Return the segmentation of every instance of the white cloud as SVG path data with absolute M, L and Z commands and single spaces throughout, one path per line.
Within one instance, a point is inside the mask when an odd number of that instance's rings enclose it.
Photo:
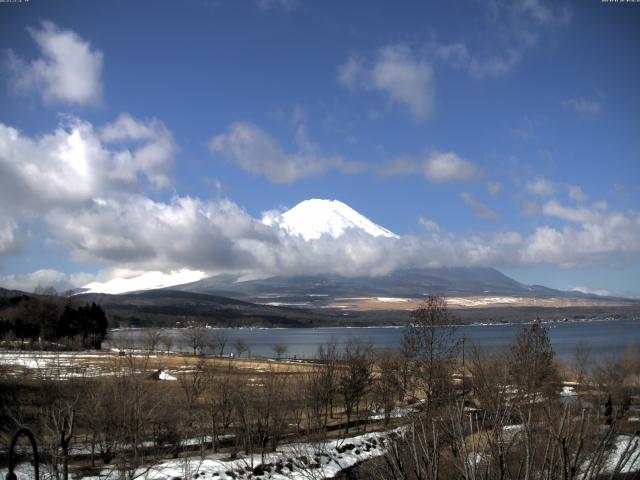
M 438 42 L 433 35 L 429 47 L 430 53 L 435 59 L 446 62 L 457 68 L 462 68 L 466 66 L 469 61 L 469 52 L 467 46 L 461 42 L 456 42 L 447 44 Z
M 461 158 L 453 152 L 441 153 L 436 152 L 429 156 L 424 164 L 424 172 L 426 177 L 432 181 L 437 182 L 464 181 L 472 181 L 478 179 L 480 175 L 479 169 L 471 163 Z
M 534 217 L 540 215 L 541 211 L 541 210 L 538 204 L 534 202 L 533 202 L 528 201 L 523 204 L 522 209 L 522 214 L 526 217 Z
M 401 45 L 394 46 L 387 46 L 380 50 L 378 58 L 371 72 L 372 82 L 375 89 L 385 91 L 393 101 L 402 105 L 411 110 L 418 119 L 429 115 L 433 109 L 434 85 L 433 72 L 429 64 L 414 57 L 408 47 Z
M 0 252 L 14 250 L 20 239 L 16 238 L 18 230 L 17 224 L 47 214 L 55 209 L 67 209 L 71 214 L 97 198 L 111 195 L 115 192 L 135 192 L 144 188 L 145 182 L 154 187 L 163 187 L 169 184 L 168 174 L 172 164 L 175 148 L 170 132 L 157 120 L 142 122 L 124 114 L 115 122 L 98 131 L 90 123 L 74 118 L 67 118 L 54 132 L 37 137 L 29 137 L 12 127 L 0 123 L 0 220 Z
M 78 273 L 70 275 L 53 269 L 42 269 L 31 273 L 20 274 L 0 275 L 0 285 L 2 288 L 18 290 L 28 292 L 32 292 L 38 287 L 52 287 L 57 291 L 61 293 L 79 286 L 91 281 L 94 277 L 90 274 Z
M 567 185 L 567 188 L 569 193 L 569 197 L 573 200 L 577 202 L 584 202 L 588 200 L 588 197 L 584 192 L 580 186 L 572 185 Z
M 176 195 L 169 201 L 154 200 L 144 194 L 155 175 L 166 175 L 168 157 L 163 146 L 173 149 L 167 130 L 156 120 L 140 121 L 125 115 L 100 129 L 74 118 L 47 135 L 30 137 L 9 126 L 0 126 L 0 253 L 9 255 L 19 242 L 16 237 L 29 220 L 38 220 L 51 244 L 70 254 L 71 260 L 108 265 L 128 270 L 169 272 L 187 269 L 214 273 L 231 272 L 245 274 L 296 274 L 324 272 L 352 275 L 380 274 L 402 267 L 553 264 L 567 267 L 623 263 L 640 259 L 640 215 L 634 211 L 620 212 L 610 211 L 605 204 L 566 206 L 553 199 L 543 204 L 542 214 L 566 224 L 541 225 L 530 233 L 507 231 L 465 236 L 448 232 L 428 220 L 421 222 L 427 230 L 423 235 L 388 238 L 374 237 L 352 230 L 337 242 L 327 237 L 309 243 L 273 225 L 265 225 L 228 199 L 208 200 Z M 453 153 L 431 155 L 422 161 L 428 178 L 434 181 L 470 180 L 480 176 L 477 168 Z M 0 285 L 72 283 L 76 280 L 49 271 L 28 277 L 7 276 L 0 278 Z M 279 169 L 281 163 L 294 163 L 294 174 L 287 178 L 300 178 L 300 158 L 285 153 L 267 136 L 276 153 L 266 151 L 269 167 Z M 304 129 L 296 134 L 303 155 L 316 161 L 325 161 L 315 150 Z M 159 144 L 157 152 L 146 157 L 136 152 L 146 144 Z M 264 142 L 245 148 L 264 160 Z M 253 139 L 254 129 L 248 128 L 248 138 Z M 468 196 L 466 200 L 473 207 L 475 198 Z M 534 192 L 546 192 L 550 190 L 533 188 Z M 478 211 L 487 218 L 493 214 Z M 247 132 L 240 128 L 240 137 Z M 341 168 L 332 164 L 326 168 Z
M 154 201 L 144 196 L 127 194 L 104 199 L 86 206 L 82 211 L 70 215 L 66 210 L 58 210 L 49 214 L 47 220 L 49 228 L 58 242 L 67 247 L 72 258 L 78 261 L 97 262 L 130 266 L 141 265 L 146 269 L 161 270 L 186 268 L 207 270 L 214 269 L 240 269 L 256 263 L 251 249 L 244 246 L 253 241 L 268 243 L 274 241 L 274 233 L 259 224 L 233 203 L 228 201 L 208 202 L 189 197 L 175 197 L 168 203 Z
M 570 222 L 559 229 L 546 226 L 540 227 L 530 236 L 528 244 L 521 257 L 524 263 L 546 263 L 569 267 L 581 265 L 595 265 L 605 263 L 614 264 L 623 262 L 625 258 L 637 258 L 640 253 L 640 244 L 637 240 L 640 235 L 640 215 L 635 212 L 608 212 L 595 203 L 592 208 L 582 207 L 569 207 L 561 204 L 553 199 L 544 205 L 543 214 Z
M 502 53 L 497 55 L 493 55 L 486 58 L 471 58 L 468 68 L 470 75 L 477 78 L 498 77 L 506 75 L 510 73 L 522 59 L 523 53 L 520 49 L 512 48 L 506 50 Z
M 561 5 L 556 2 L 544 2 L 540 0 L 490 0 L 482 4 L 486 14 L 477 19 L 484 24 L 486 30 L 480 47 L 462 42 L 445 43 L 439 42 L 434 36 L 428 46 L 428 50 L 433 58 L 459 69 L 467 71 L 471 76 L 478 78 L 498 77 L 510 74 L 520 63 L 528 52 L 538 44 L 542 36 L 553 29 L 565 26 L 571 21 L 572 14 L 567 5 Z
M 545 215 L 555 217 L 567 221 L 578 223 L 587 223 L 593 221 L 600 213 L 585 207 L 572 207 L 563 205 L 554 199 L 552 199 L 543 205 L 542 213 Z
M 227 132 L 214 136 L 210 143 L 210 151 L 220 155 L 228 161 L 235 163 L 250 174 L 264 176 L 274 183 L 291 183 L 304 178 L 322 174 L 329 170 L 336 170 L 346 173 L 356 173 L 362 170 L 363 166 L 358 163 L 345 160 L 340 156 L 325 157 L 320 154 L 317 148 L 309 139 L 303 125 L 299 125 L 296 134 L 296 139 L 298 146 L 298 151 L 294 153 L 286 153 L 278 143 L 272 137 L 255 125 L 245 122 L 234 123 Z
M 341 84 L 352 91 L 360 89 L 384 92 L 392 102 L 407 108 L 417 119 L 424 119 L 432 113 L 435 93 L 435 79 L 431 66 L 426 60 L 415 55 L 407 45 L 398 44 L 385 46 L 378 51 L 373 61 L 367 64 L 357 57 L 351 56 L 347 62 L 339 67 L 338 79 Z
M 266 12 L 272 10 L 277 9 L 281 9 L 287 12 L 293 11 L 295 9 L 299 6 L 299 0 L 256 0 L 259 9 Z
M 498 196 L 498 195 L 502 190 L 502 184 L 498 182 L 493 182 L 489 181 L 488 183 L 487 181 L 487 190 L 490 195 L 494 197 Z
M 365 74 L 365 68 L 361 59 L 354 56 L 350 56 L 347 62 L 339 67 L 338 74 L 338 80 L 341 85 L 352 91 L 357 89 L 358 86 L 361 81 L 366 81 L 362 78 Z
M 379 176 L 384 177 L 414 175 L 422 172 L 429 181 L 440 183 L 458 181 L 468 182 L 478 180 L 482 174 L 479 168 L 471 162 L 463 159 L 453 152 L 435 152 L 421 157 L 402 157 L 391 160 L 376 167 L 374 170 Z
M 0 123 L 0 168 L 3 174 L 0 178 L 0 197 L 5 205 L 12 205 L 16 208 L 35 204 L 51 206 L 81 202 L 114 190 L 138 190 L 142 176 L 154 186 L 166 186 L 169 182 L 167 175 L 172 163 L 175 149 L 171 135 L 159 121 L 140 122 L 125 114 L 115 122 L 106 126 L 100 133 L 89 123 L 75 118 L 68 118 L 52 133 L 35 138 L 26 136 L 16 129 Z M 137 136 L 133 136 L 133 130 L 127 136 L 122 123 L 139 130 Z
M 176 148 L 171 133 L 160 121 L 153 119 L 143 122 L 137 120 L 125 113 L 120 115 L 116 121 L 107 125 L 100 130 L 100 137 L 103 142 L 109 145 L 115 145 L 132 142 L 138 146 L 134 149 L 124 149 L 114 155 L 113 176 L 126 182 L 135 183 L 138 173 L 143 173 L 154 188 L 164 188 L 169 186 L 170 182 L 168 174 L 172 164 Z
M 572 19 L 572 14 L 567 6 L 558 5 L 557 2 L 546 4 L 541 0 L 520 0 L 520 2 L 514 2 L 519 5 L 523 12 L 527 12 L 535 22 L 543 26 L 557 26 L 566 24 Z
M 525 186 L 526 190 L 530 193 L 540 196 L 548 196 L 554 193 L 556 189 L 554 183 L 544 178 L 539 177 L 535 179 L 528 181 Z
M 396 158 L 377 167 L 376 172 L 379 176 L 384 177 L 398 176 L 411 175 L 420 173 L 421 169 L 420 162 L 410 158 Z
M 2 218 L 2 213 L 0 208 L 0 256 L 12 254 L 18 252 L 21 246 L 20 242 L 17 235 L 18 225 L 12 218 Z
M 498 214 L 493 210 L 476 199 L 471 193 L 465 192 L 461 192 L 460 195 L 465 204 L 471 208 L 475 213 L 477 217 L 486 220 L 498 220 Z
M 437 233 L 441 231 L 441 227 L 435 222 L 426 218 L 421 216 L 420 218 L 419 216 L 419 223 L 424 227 L 427 232 L 433 233 Z
M 612 295 L 611 291 L 604 289 L 594 289 L 587 287 L 581 286 L 577 286 L 573 288 L 570 290 L 577 292 L 579 292 L 585 294 L 593 294 L 601 296 L 608 296 Z
M 40 50 L 41 57 L 28 62 L 17 57 L 13 52 L 9 52 L 8 62 L 18 88 L 41 92 L 45 101 L 58 101 L 80 105 L 100 103 L 102 96 L 101 76 L 103 60 L 102 52 L 92 49 L 89 43 L 78 36 L 75 32 L 58 28 L 54 23 L 44 21 L 39 29 L 30 27 L 28 31 Z
M 610 264 L 640 257 L 640 215 L 632 213 L 605 212 L 560 228 L 541 226 L 528 235 L 507 231 L 468 236 L 463 236 L 447 232 L 430 220 L 421 219 L 426 234 L 397 238 L 374 237 L 357 231 L 349 231 L 338 241 L 324 236 L 311 243 L 280 229 L 277 225 L 269 226 L 253 218 L 229 200 L 207 201 L 189 197 L 176 197 L 169 203 L 157 202 L 140 195 L 125 194 L 95 203 L 74 214 L 61 209 L 46 216 L 49 233 L 61 245 L 70 252 L 72 259 L 114 265 L 126 272 L 197 270 L 209 273 L 228 273 L 273 275 L 304 274 L 321 272 L 351 275 L 377 275 L 405 267 L 554 264 L 565 267 Z M 95 280 L 103 282 L 119 274 L 115 270 Z M 38 283 L 50 284 L 41 279 Z
M 601 103 L 583 98 L 574 98 L 563 102 L 563 106 L 564 108 L 572 110 L 578 114 L 584 116 L 594 116 L 598 115 L 601 111 Z

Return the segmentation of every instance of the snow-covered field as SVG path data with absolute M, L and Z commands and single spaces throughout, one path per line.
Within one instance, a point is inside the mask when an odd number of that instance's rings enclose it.
M 110 359 L 114 358 L 113 354 L 75 352 L 71 353 L 59 352 L 46 352 L 26 351 L 22 352 L 4 351 L 0 353 L 0 366 L 8 367 L 13 374 L 19 371 L 37 370 L 40 375 L 60 377 L 92 377 L 109 375 L 113 374 L 108 364 Z
M 447 298 L 447 304 L 453 306 L 453 305 L 457 306 L 472 307 L 494 305 L 519 303 L 523 301 L 523 299 L 519 297 L 494 296 L 492 297 L 453 297 Z

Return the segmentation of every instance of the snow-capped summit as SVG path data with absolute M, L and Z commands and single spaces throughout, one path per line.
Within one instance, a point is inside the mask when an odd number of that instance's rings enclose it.
M 329 235 L 334 238 L 338 238 L 349 229 L 358 229 L 376 237 L 399 238 L 396 234 L 374 223 L 344 203 L 337 200 L 317 199 L 309 199 L 302 202 L 276 218 L 264 219 L 265 223 L 278 225 L 292 234 L 301 236 L 307 241 L 319 238 L 323 235 Z

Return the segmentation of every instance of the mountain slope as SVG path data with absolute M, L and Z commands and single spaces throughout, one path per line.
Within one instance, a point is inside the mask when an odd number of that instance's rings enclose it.
M 550 297 L 584 297 L 576 292 L 565 292 L 544 287 L 524 285 L 514 280 L 494 268 L 469 268 L 405 269 L 395 271 L 381 277 L 346 277 L 330 274 L 286 277 L 282 276 L 258 280 L 240 281 L 235 277 L 230 275 L 207 278 L 194 283 L 172 287 L 178 290 L 211 294 L 215 293 L 257 302 L 264 302 L 269 300 L 308 305 L 319 305 L 336 298 L 353 297 L 397 297 L 420 298 L 427 294 L 443 294 L 449 296 L 489 296 L 493 295 L 531 297 L 539 296 Z
M 79 291 L 86 293 L 98 293 L 117 294 L 135 291 L 141 291 L 155 289 L 168 288 L 177 285 L 194 282 L 206 277 L 205 272 L 183 269 L 166 273 L 155 271 L 149 271 L 133 277 L 127 278 L 115 278 L 105 282 L 93 282 L 82 287 Z
M 212 325 L 230 327 L 310 327 L 320 325 L 327 322 L 336 324 L 342 318 L 337 315 L 313 312 L 297 309 L 260 305 L 220 296 L 169 290 L 154 290 L 137 293 L 113 295 L 107 294 L 80 294 L 73 297 L 73 302 L 79 304 L 94 302 L 103 307 L 113 325 L 126 326 L 183 326 L 193 321 L 202 322 Z

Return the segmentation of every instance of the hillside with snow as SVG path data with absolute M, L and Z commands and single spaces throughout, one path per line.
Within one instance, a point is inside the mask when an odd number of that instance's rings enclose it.
M 119 294 L 128 292 L 141 291 L 164 288 L 199 281 L 207 276 L 205 272 L 185 269 L 168 272 L 150 271 L 126 278 L 116 278 L 103 282 L 93 282 L 83 286 L 80 290 L 81 293 L 94 293 Z
M 324 235 L 328 235 L 335 239 L 341 236 L 350 229 L 360 230 L 375 237 L 400 238 L 396 234 L 381 226 L 376 224 L 341 201 L 321 199 L 310 199 L 301 202 L 278 217 L 267 217 L 262 220 L 266 225 L 277 225 L 293 235 L 301 236 L 307 241 L 317 239 Z

